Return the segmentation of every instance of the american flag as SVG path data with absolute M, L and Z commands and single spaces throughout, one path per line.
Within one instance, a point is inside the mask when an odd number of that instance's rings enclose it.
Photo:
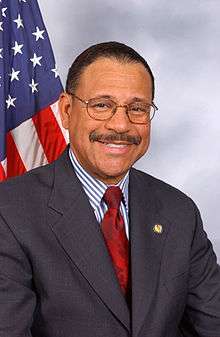
M 12 176 L 19 175 L 29 170 L 38 166 L 43 165 L 56 159 L 66 146 L 67 140 L 67 136 L 61 125 L 61 121 L 59 115 L 57 102 L 59 95 L 63 89 L 58 73 L 49 39 L 40 11 L 37 0 L 0 0 L 0 181 Z

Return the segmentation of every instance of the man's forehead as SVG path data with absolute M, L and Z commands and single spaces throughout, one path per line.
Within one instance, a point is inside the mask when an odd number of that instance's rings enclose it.
M 129 60 L 117 59 L 118 58 L 111 56 L 113 57 L 100 57 L 95 60 L 84 68 L 81 75 L 86 74 L 91 74 L 99 72 L 106 72 L 116 70 L 114 71 L 120 70 L 120 72 L 124 72 L 127 73 L 128 69 L 132 67 L 133 71 L 148 73 L 148 72 L 144 65 L 140 62 L 133 61 Z
M 112 57 L 100 57 L 86 67 L 80 76 L 76 91 L 77 94 L 87 98 L 89 97 L 100 95 L 110 94 L 115 97 L 126 100 L 131 97 L 145 97 L 151 100 L 152 98 L 152 80 L 149 73 L 142 63 L 129 61 L 128 62 Z
M 151 86 L 152 88 L 152 81 L 149 73 L 146 69 L 142 63 L 134 62 L 128 62 L 122 61 L 112 57 L 110 58 L 99 58 L 86 67 L 80 76 L 78 88 L 80 87 L 84 87 L 84 89 L 88 87 L 95 86 L 106 87 L 107 84 L 113 87 L 122 85 L 124 87 L 127 85 L 141 85 L 145 82 L 148 87 Z

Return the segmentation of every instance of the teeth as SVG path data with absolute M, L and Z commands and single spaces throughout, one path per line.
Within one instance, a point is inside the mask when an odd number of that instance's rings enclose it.
M 128 146 L 124 144 L 114 144 L 108 143 L 110 144 L 105 144 L 109 147 L 114 148 L 122 148 Z

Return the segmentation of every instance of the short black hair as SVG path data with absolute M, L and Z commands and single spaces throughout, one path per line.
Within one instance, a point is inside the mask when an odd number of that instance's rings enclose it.
M 85 50 L 79 55 L 76 58 L 69 69 L 67 77 L 66 85 L 65 89 L 67 93 L 74 93 L 79 83 L 80 77 L 84 70 L 88 66 L 98 59 L 101 58 L 113 58 L 119 61 L 127 63 L 141 63 L 145 68 L 149 74 L 151 78 L 152 82 L 152 98 L 154 98 L 154 93 L 155 89 L 154 78 L 153 74 L 146 60 L 137 52 L 132 48 L 124 44 L 114 41 L 109 42 L 105 42 L 97 44 L 91 46 Z

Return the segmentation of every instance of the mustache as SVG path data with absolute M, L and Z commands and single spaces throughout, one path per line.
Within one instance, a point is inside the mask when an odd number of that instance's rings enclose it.
M 89 136 L 89 140 L 92 142 L 99 141 L 105 143 L 105 142 L 108 143 L 115 141 L 122 141 L 131 144 L 139 145 L 141 142 L 141 137 L 139 136 L 133 136 L 123 133 L 119 133 L 103 134 L 99 134 L 95 131 L 92 131 Z

